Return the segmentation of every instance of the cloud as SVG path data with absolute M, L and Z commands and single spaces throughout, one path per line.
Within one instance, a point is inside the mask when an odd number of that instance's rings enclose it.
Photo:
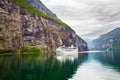
M 78 35 L 91 35 L 91 37 L 97 37 L 102 34 L 107 32 L 119 26 L 120 26 L 120 5 L 119 7 L 120 1 L 118 0 L 43 0 L 42 2 L 51 10 L 63 21 L 69 25 L 75 30 Z

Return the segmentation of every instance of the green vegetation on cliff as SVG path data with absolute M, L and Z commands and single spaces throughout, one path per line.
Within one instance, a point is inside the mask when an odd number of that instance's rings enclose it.
M 25 46 L 22 50 L 21 52 L 33 52 L 42 53 L 43 51 L 38 48 L 36 44 L 30 43 L 29 44 L 25 44 Z
M 22 48 L 22 52 L 37 52 L 41 53 L 41 50 L 37 48 L 24 48 L 23 50 Z
M 0 54 L 5 53 L 14 53 L 15 51 L 8 49 L 3 49 L 5 50 L 0 50 Z
M 65 27 L 71 28 L 66 24 L 64 23 L 60 20 L 59 19 L 48 16 L 45 14 L 32 7 L 31 5 L 27 3 L 27 0 L 10 0 L 16 3 L 18 5 L 25 8 L 27 11 L 38 16 L 48 19 L 52 20 L 61 25 Z

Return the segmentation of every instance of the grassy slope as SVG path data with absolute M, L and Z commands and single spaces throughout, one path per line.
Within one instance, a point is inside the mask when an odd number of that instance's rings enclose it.
M 27 11 L 31 13 L 39 16 L 44 18 L 52 20 L 61 25 L 65 27 L 71 28 L 66 24 L 64 23 L 60 20 L 56 18 L 51 18 L 53 17 L 48 16 L 34 8 L 29 4 L 25 1 L 27 0 L 10 0 L 16 3 L 18 5 L 25 8 Z

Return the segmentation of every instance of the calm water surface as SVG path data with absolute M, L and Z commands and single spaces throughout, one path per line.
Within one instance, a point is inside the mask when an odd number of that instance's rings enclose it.
M 92 52 L 80 53 L 79 55 L 75 56 L 45 56 L 38 54 L 25 54 L 20 56 L 16 56 L 8 55 L 0 56 L 0 80 L 120 80 L 120 52 L 118 51 L 111 51 L 107 52 Z

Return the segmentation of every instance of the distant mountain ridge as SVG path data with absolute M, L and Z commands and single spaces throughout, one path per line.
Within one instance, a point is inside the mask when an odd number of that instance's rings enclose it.
M 39 0 L 27 0 L 28 3 L 32 5 L 32 6 L 38 10 L 43 12 L 45 14 L 52 17 L 57 18 L 57 16 L 50 10 Z
M 84 41 L 85 40 L 86 41 L 88 45 L 88 49 L 91 50 L 92 50 L 93 46 L 93 41 L 91 39 L 82 37 Z
M 94 48 L 97 49 L 105 49 L 103 50 L 107 49 L 112 48 L 110 49 L 115 49 L 116 48 L 117 49 L 116 45 L 117 46 L 120 46 L 119 41 L 120 43 L 120 27 L 119 27 L 117 28 L 116 28 L 113 30 L 103 35 L 102 35 L 98 38 L 93 41 L 94 45 Z M 120 49 L 119 47 L 118 48 Z
M 117 28 L 116 28 L 113 30 L 105 34 L 100 36 L 101 37 L 103 38 L 107 36 L 107 37 L 111 38 L 114 37 L 118 38 L 116 37 L 120 37 L 120 35 L 117 34 L 120 34 L 120 27 L 119 27 Z

